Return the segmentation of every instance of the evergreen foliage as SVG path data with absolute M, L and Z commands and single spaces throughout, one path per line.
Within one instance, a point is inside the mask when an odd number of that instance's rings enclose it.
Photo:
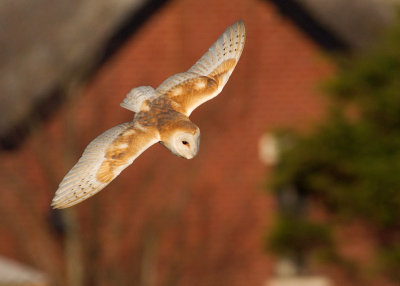
M 361 220 L 369 226 L 380 247 L 376 252 L 376 262 L 379 262 L 379 268 L 394 279 L 400 280 L 398 272 L 400 268 L 400 20 L 379 46 L 367 54 L 340 62 L 336 76 L 325 85 L 330 103 L 328 117 L 312 134 L 304 135 L 291 133 L 292 147 L 283 149 L 280 165 L 276 168 L 272 181 L 272 190 L 280 190 L 291 184 L 310 198 L 320 200 L 329 212 L 343 224 L 348 220 Z M 282 224 L 278 222 L 270 237 L 270 246 L 282 255 L 289 250 L 281 248 L 283 244 L 294 250 L 302 243 L 307 249 L 307 240 L 314 241 L 317 233 L 322 231 L 321 235 L 329 242 L 322 225 L 319 231 L 305 227 L 300 239 L 290 231 L 282 231 Z M 292 229 L 299 229 L 298 225 Z M 281 242 L 277 243 L 277 236 Z

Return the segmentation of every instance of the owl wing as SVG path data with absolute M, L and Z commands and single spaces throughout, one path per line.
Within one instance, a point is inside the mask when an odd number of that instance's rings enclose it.
M 175 104 L 176 108 L 180 108 L 180 111 L 186 115 L 189 116 L 193 110 L 203 103 L 213 98 L 219 94 L 225 85 L 233 71 L 241 55 L 245 41 L 245 27 L 243 21 L 237 21 L 227 29 L 202 57 L 186 72 L 177 74 L 170 77 L 159 86 L 156 91 L 161 94 L 171 99 Z
M 61 182 L 52 202 L 52 207 L 57 208 L 64 208 L 72 206 L 92 196 L 101 190 L 106 186 L 123 170 L 128 166 L 143 152 L 150 146 L 159 141 L 159 133 L 154 129 L 146 128 L 135 122 L 129 122 L 111 128 L 95 139 L 87 146 L 81 157 L 74 167 L 68 172 Z

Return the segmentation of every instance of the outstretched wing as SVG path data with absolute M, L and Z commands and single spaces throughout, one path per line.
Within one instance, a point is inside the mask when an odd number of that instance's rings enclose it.
M 177 74 L 164 81 L 155 91 L 166 96 L 172 100 L 179 107 L 181 112 L 189 116 L 193 110 L 203 103 L 213 98 L 219 94 L 225 85 L 233 71 L 241 55 L 245 41 L 245 27 L 243 21 L 238 21 L 228 28 L 201 58 L 186 72 Z
M 143 152 L 150 146 L 159 141 L 159 133 L 154 129 L 147 129 L 135 122 L 129 122 L 111 128 L 95 139 L 88 145 L 81 157 L 74 167 L 68 172 L 61 182 L 52 202 L 53 208 L 64 208 L 72 206 L 92 196 L 101 190 L 106 186 L 123 170 L 128 166 Z

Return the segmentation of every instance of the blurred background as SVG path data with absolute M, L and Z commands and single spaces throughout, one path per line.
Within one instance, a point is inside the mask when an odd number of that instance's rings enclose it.
M 398 0 L 202 0 L 35 0 L 2 0 L 0 7 L 0 285 L 137 285 L 141 286 L 176 285 L 261 285 L 265 286 L 400 285 L 400 71 L 400 26 L 397 15 Z M 58 184 L 91 140 L 109 128 L 132 119 L 134 114 L 118 106 L 132 87 L 143 85 L 157 86 L 170 75 L 187 70 L 200 57 L 228 26 L 239 18 L 246 23 L 247 39 L 243 54 L 229 82 L 219 96 L 196 110 L 191 117 L 202 131 L 200 153 L 192 160 L 180 159 L 158 144 L 145 152 L 109 186 L 93 198 L 67 210 L 51 210 L 50 203 Z

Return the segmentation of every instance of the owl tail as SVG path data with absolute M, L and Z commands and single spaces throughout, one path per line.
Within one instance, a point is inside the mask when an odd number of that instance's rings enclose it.
M 123 101 L 120 105 L 122 107 L 137 113 L 138 112 L 139 112 L 144 101 L 145 101 L 156 96 L 156 93 L 154 89 L 150 86 L 141 86 L 133 89 L 128 93 Z

